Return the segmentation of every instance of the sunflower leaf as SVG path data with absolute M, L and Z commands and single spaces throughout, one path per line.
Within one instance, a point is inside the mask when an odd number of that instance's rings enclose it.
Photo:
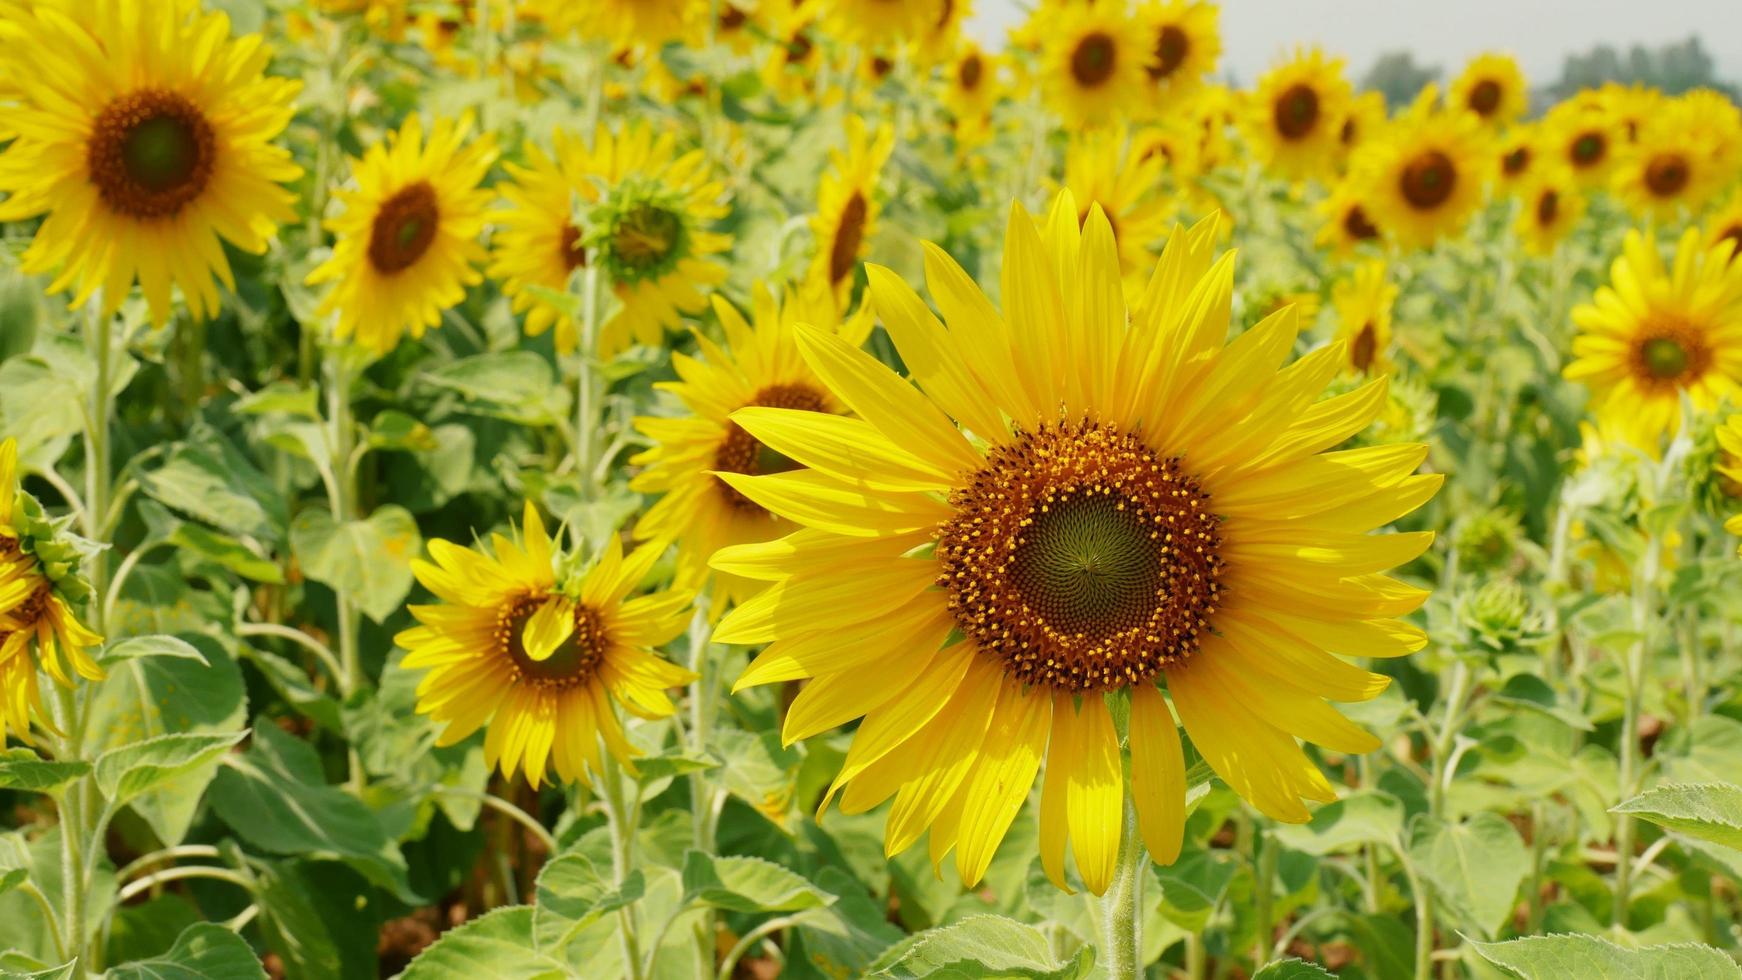
M 396 504 L 381 507 L 365 519 L 338 523 L 325 509 L 313 508 L 299 514 L 290 531 L 291 546 L 307 576 L 357 603 L 359 608 L 375 622 L 383 622 L 398 609 L 412 588 L 413 578 L 410 561 L 420 551 L 422 540 L 414 517 Z
M 1482 958 L 1523 980 L 1561 980 L 1572 976 L 1585 980 L 1675 980 L 1692 977 L 1714 980 L 1742 977 L 1742 970 L 1726 953 L 1714 948 L 1692 943 L 1669 944 L 1628 949 L 1591 935 L 1560 934 L 1526 937 L 1505 942 L 1489 943 L 1470 940 L 1470 944 Z
M 112 967 L 106 975 L 109 980 L 199 980 L 210 977 L 224 977 L 236 980 L 263 979 L 267 976 L 259 959 L 247 943 L 234 930 L 212 923 L 199 923 L 186 929 L 169 950 L 160 956 Z
M 1680 833 L 1735 849 L 1742 849 L 1742 787 L 1724 783 L 1662 785 L 1613 807 L 1611 812 L 1633 814 L 1647 821 Z
M 90 763 L 82 761 L 55 761 L 43 759 L 30 749 L 21 747 L 0 752 L 0 788 L 45 793 L 52 793 L 91 771 Z
M 1023 978 L 1027 980 L 1079 980 L 1090 975 L 1093 968 L 1093 947 L 1083 946 L 1070 959 L 1057 959 L 1045 934 L 1035 927 L 1002 916 L 979 915 L 911 936 L 886 952 L 869 967 L 868 977 L 907 980 L 942 975 L 963 980 L 989 980 L 993 978 Z

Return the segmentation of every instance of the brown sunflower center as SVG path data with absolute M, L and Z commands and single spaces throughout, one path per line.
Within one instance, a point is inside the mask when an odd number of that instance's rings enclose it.
M 955 4 L 954 0 L 945 0 L 940 6 L 940 14 L 938 20 L 934 26 L 939 29 L 946 28 L 952 21 L 955 11 Z
M 1429 150 L 1411 159 L 1403 169 L 1399 182 L 1400 189 L 1407 202 L 1415 208 L 1425 210 L 1440 206 L 1453 194 L 1457 180 L 1456 166 L 1447 155 L 1437 150 Z
M 1189 38 L 1177 25 L 1169 24 L 1164 26 L 1158 31 L 1154 53 L 1155 62 L 1145 68 L 1152 80 L 1159 81 L 1167 78 L 1180 67 L 1189 52 Z
M 609 643 L 600 618 L 592 607 L 577 603 L 574 607 L 574 629 L 549 657 L 541 661 L 532 659 L 525 649 L 523 636 L 526 624 L 540 608 L 553 599 L 547 595 L 524 595 L 506 604 L 499 610 L 495 637 L 500 653 L 512 664 L 516 682 L 543 688 L 562 690 L 585 684 L 593 678 L 604 658 Z
M 1657 197 L 1668 198 L 1674 197 L 1683 191 L 1689 183 L 1690 172 L 1687 160 L 1681 153 L 1659 153 L 1652 157 L 1647 164 L 1644 177 L 1644 182 L 1649 191 Z
M 96 116 L 86 149 L 88 171 L 101 199 L 110 209 L 136 219 L 159 219 L 173 216 L 199 197 L 212 178 L 217 157 L 214 130 L 200 108 L 184 96 L 161 88 L 135 90 L 108 103 Z
M 831 284 L 839 284 L 852 274 L 863 239 L 868 207 L 868 203 L 862 192 L 854 191 L 841 210 L 838 227 L 830 246 L 829 261 L 829 275 Z
M 1552 189 L 1545 189 L 1536 201 L 1535 213 L 1538 225 L 1546 227 L 1554 224 L 1559 210 L 1558 193 Z
M 743 10 L 732 4 L 728 3 L 723 5 L 719 15 L 718 25 L 722 32 L 730 32 L 735 31 L 743 27 L 747 20 L 747 15 Z
M 1113 37 L 1105 33 L 1096 31 L 1088 34 L 1079 41 L 1071 55 L 1070 68 L 1073 78 L 1082 86 L 1095 87 L 1106 82 L 1115 73 L 1117 58 L 1117 46 Z
M 787 45 L 787 63 L 800 63 L 806 60 L 814 48 L 814 44 L 805 32 L 799 31 L 792 36 Z
M 19 627 L 21 631 L 33 629 L 46 613 L 52 596 L 52 585 L 43 579 L 33 592 L 24 600 L 7 614 Z
M 581 243 L 581 230 L 571 223 L 564 226 L 559 247 L 559 256 L 568 273 L 587 266 L 586 252 Z
M 1378 236 L 1379 230 L 1366 215 L 1364 209 L 1357 205 L 1351 205 L 1345 213 L 1343 223 L 1344 230 L 1353 240 L 1370 240 Z
M 1509 176 L 1517 176 L 1525 172 L 1531 160 L 1531 150 L 1526 146 L 1519 146 L 1502 156 L 1502 171 Z
M 11 557 L 19 552 L 19 543 L 16 538 L 6 534 L 0 534 L 0 558 Z
M 1569 154 L 1572 164 L 1577 168 L 1586 168 L 1599 164 L 1605 156 L 1607 148 L 1607 141 L 1603 134 L 1596 132 L 1585 132 L 1577 137 L 1571 145 Z
M 958 82 L 962 89 L 971 92 L 976 91 L 982 78 L 984 69 L 981 57 L 977 54 L 970 54 L 960 62 L 958 69 Z
M 1729 226 L 1717 236 L 1716 243 L 1730 242 L 1732 248 L 1731 259 L 1733 260 L 1742 255 L 1742 221 Z
M 1352 341 L 1350 348 L 1350 360 L 1353 367 L 1363 373 L 1368 373 L 1373 365 L 1378 349 L 1378 340 L 1375 325 L 1370 321 L 1363 325 Z
M 1632 352 L 1632 362 L 1636 379 L 1647 388 L 1659 390 L 1686 386 L 1703 375 L 1711 365 L 1713 357 L 1711 348 L 1698 330 L 1686 322 L 1666 319 L 1651 324 L 1635 343 Z
M 716 450 L 714 464 L 715 471 L 754 475 L 785 472 L 800 468 L 799 464 L 761 443 L 735 423 L 727 421 L 726 435 Z M 813 387 L 802 384 L 778 384 L 759 389 L 747 406 L 791 409 L 815 412 L 827 412 L 828 407 L 824 396 Z M 755 514 L 765 513 L 761 507 L 722 480 L 716 478 L 715 485 L 727 503 L 734 509 Z
M 1469 94 L 1467 104 L 1472 111 L 1485 118 L 1491 116 L 1500 107 L 1503 91 L 1499 83 L 1491 79 L 1483 79 L 1472 88 Z
M 956 514 L 936 531 L 940 579 L 959 628 L 987 652 L 1004 660 L 1006 672 L 1025 682 L 1071 691 L 1104 690 L 1144 681 L 1193 654 L 1219 603 L 1219 520 L 1209 509 L 1209 497 L 1174 459 L 1163 459 L 1138 439 L 1107 425 L 1088 422 L 1044 426 L 992 451 L 982 469 L 950 496 Z
M 882 80 L 893 70 L 894 64 L 889 58 L 879 55 L 873 57 L 870 63 L 870 68 L 872 75 L 875 79 Z
M 400 190 L 381 204 L 373 220 L 368 248 L 369 262 L 382 275 L 394 275 L 416 264 L 432 244 L 440 224 L 439 204 L 434 189 L 427 181 L 418 181 Z
M 1302 139 L 1312 132 L 1320 114 L 1320 100 L 1316 90 L 1304 83 L 1297 83 L 1286 90 L 1278 97 L 1273 106 L 1274 124 L 1278 133 L 1286 139 L 1293 140 Z

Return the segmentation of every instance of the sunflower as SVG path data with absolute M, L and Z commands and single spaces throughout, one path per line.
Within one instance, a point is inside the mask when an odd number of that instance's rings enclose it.
M 1497 190 L 1515 192 L 1525 186 L 1529 178 L 1541 168 L 1538 130 L 1535 125 L 1527 123 L 1516 123 L 1506 129 L 1499 140 L 1494 174 Z
M 862 117 L 850 115 L 846 122 L 847 143 L 844 151 L 838 148 L 830 152 L 831 166 L 819 184 L 817 212 L 809 220 L 816 244 L 810 275 L 824 279 L 834 291 L 838 302 L 844 302 L 853 284 L 855 270 L 875 234 L 877 219 L 881 211 L 881 196 L 877 188 L 882 170 L 893 149 L 894 137 L 892 128 L 885 123 L 872 132 Z
M 825 7 L 824 27 L 830 36 L 857 45 L 901 44 L 922 39 L 944 18 L 943 0 L 831 0 Z
M 1306 821 L 1305 800 L 1332 801 L 1336 791 L 1294 740 L 1302 736 L 1343 754 L 1370 751 L 1380 743 L 1325 702 L 1374 697 L 1388 682 L 1334 656 L 1399 656 L 1421 647 L 1426 636 L 1397 620 L 1427 596 L 1379 573 L 1424 551 L 1432 534 L 1363 535 L 1429 500 L 1442 477 L 1413 475 L 1427 447 L 1393 446 L 1326 453 L 1369 424 L 1386 403 L 1383 378 L 1339 398 L 1318 399 L 1346 356 L 1335 343 L 1283 368 L 1298 331 L 1287 310 L 1228 343 L 1233 257 L 1212 261 L 1214 221 L 1174 234 L 1143 297 L 1127 308 L 1112 229 L 1097 207 L 1079 229 L 1077 204 L 1062 191 L 1043 224 L 1013 206 L 1003 253 L 1002 315 L 943 250 L 927 246 L 927 279 L 947 326 L 889 269 L 870 267 L 870 299 L 919 387 L 839 338 L 800 326 L 799 350 L 827 387 L 859 416 L 847 419 L 769 408 L 741 410 L 732 419 L 761 442 L 811 468 L 804 473 L 721 477 L 745 496 L 803 527 L 777 542 L 723 549 L 713 567 L 771 583 L 720 622 L 716 637 L 724 643 L 766 644 L 736 686 L 811 678 L 789 708 L 782 737 L 789 743 L 863 717 L 826 800 L 858 813 L 892 798 L 885 848 L 895 854 L 928 830 L 934 865 L 952 851 L 963 882 L 978 882 L 1045 762 L 1039 817 L 1041 864 L 1053 883 L 1065 888 L 1067 841 L 1085 887 L 1105 891 L 1119 850 L 1125 765 L 1107 696 L 1129 707 L 1129 783 L 1143 840 L 1156 861 L 1171 863 L 1181 848 L 1185 771 L 1174 711 L 1208 764 L 1242 796 L 1275 820 Z
M 1079 225 L 1086 220 L 1091 209 L 1098 205 L 1112 227 L 1126 285 L 1135 293 L 1143 289 L 1142 271 L 1153 268 L 1152 247 L 1168 234 L 1170 202 L 1158 191 L 1165 158 L 1158 153 L 1144 155 L 1122 126 L 1115 129 L 1094 130 L 1072 140 L 1066 154 L 1063 185 L 1079 205 Z
M 1695 213 L 1735 175 L 1730 168 L 1724 166 L 1714 133 L 1706 118 L 1693 114 L 1694 104 L 1674 100 L 1639 125 L 1634 141 L 1618 149 L 1612 187 L 1617 197 L 1637 214 L 1667 221 L 1685 213 Z
M 1341 342 L 1347 356 L 1346 365 L 1351 372 L 1372 376 L 1389 371 L 1389 351 L 1392 334 L 1392 308 L 1398 294 L 1398 286 L 1388 281 L 1386 265 L 1382 260 L 1370 260 L 1358 266 L 1349 279 L 1339 281 L 1332 287 L 1332 303 L 1338 315 L 1339 324 L 1336 339 Z
M 1406 247 L 1426 247 L 1444 235 L 1457 234 L 1484 200 L 1484 184 L 1490 168 L 1489 143 L 1479 119 L 1470 113 L 1437 111 L 1433 106 L 1437 93 L 1431 84 L 1412 108 L 1389 126 L 1383 136 L 1359 151 L 1351 162 L 1352 177 L 1378 226 Z
M 515 181 L 501 189 L 507 205 L 490 216 L 498 226 L 492 238 L 492 256 L 488 274 L 502 283 L 503 292 L 512 298 L 513 312 L 524 315 L 524 329 L 529 336 L 538 336 L 554 328 L 556 349 L 563 354 L 574 353 L 579 343 L 577 324 L 567 312 L 527 288 L 534 286 L 559 292 L 567 290 L 572 273 L 587 266 L 586 253 L 581 244 L 582 231 L 573 218 L 577 199 L 589 189 L 584 177 L 587 151 L 569 134 L 559 129 L 554 135 L 554 156 L 528 143 L 526 166 L 510 163 L 505 166 Z
M 1550 255 L 1582 218 L 1587 208 L 1587 198 L 1563 167 L 1558 165 L 1552 169 L 1545 169 L 1529 181 L 1520 195 L 1520 208 L 1513 226 L 1528 253 L 1540 256 Z
M 603 125 L 597 130 L 589 159 L 581 166 L 588 204 L 585 217 L 587 231 L 581 242 L 590 263 L 596 263 L 621 304 L 603 324 L 598 339 L 599 355 L 610 359 L 632 344 L 659 345 L 666 329 L 681 326 L 681 314 L 700 312 L 707 304 L 701 289 L 723 283 L 727 270 L 714 257 L 730 245 L 730 238 L 706 229 L 727 214 L 723 185 L 712 176 L 705 153 L 699 149 L 679 153 L 674 133 L 656 134 L 646 123 L 633 123 L 616 135 Z
M 1249 98 L 1242 120 L 1252 148 L 1263 163 L 1276 175 L 1295 181 L 1327 174 L 1334 166 L 1340 144 L 1341 127 L 1348 115 L 1352 89 L 1344 76 L 1342 59 L 1328 59 L 1317 48 L 1297 50 L 1293 58 L 1265 74 Z
M 1597 93 L 1586 91 L 1557 105 L 1544 118 L 1541 125 L 1541 146 L 1543 153 L 1566 165 L 1576 180 L 1585 188 L 1598 188 L 1608 183 L 1619 145 L 1627 138 L 1624 127 L 1618 124 L 1610 109 L 1610 102 Z
M 80 558 L 91 549 L 48 519 L 37 501 L 20 488 L 16 439 L 0 441 L 0 742 L 7 733 L 29 744 L 32 718 L 49 731 L 55 731 L 41 700 L 37 674 L 39 667 L 64 688 L 74 687 L 73 674 L 93 682 L 106 676 L 87 651 L 104 641 L 79 622 L 70 604 L 88 598 L 92 588 L 78 573 Z
M 1728 96 L 1708 88 L 1700 88 L 1683 93 L 1671 101 L 1674 110 L 1685 118 L 1699 120 L 1700 137 L 1709 145 L 1717 168 L 1733 178 L 1742 164 L 1742 110 Z
M 1352 98 L 1339 131 L 1339 143 L 1344 154 L 1349 155 L 1383 129 L 1388 117 L 1388 110 L 1383 94 L 1373 91 L 1362 91 Z
M 1469 110 L 1491 126 L 1498 127 L 1509 124 L 1528 109 L 1528 85 L 1515 59 L 1506 54 L 1488 53 L 1472 59 L 1458 78 L 1451 83 L 1447 99 L 1448 107 Z
M 942 102 L 959 124 L 963 123 L 984 125 L 1000 94 L 997 60 L 985 52 L 972 40 L 963 40 L 947 69 Z
M 863 343 L 873 325 L 867 307 L 843 322 L 831 291 L 823 281 L 814 278 L 778 298 L 758 284 L 749 321 L 718 294 L 712 301 L 726 338 L 722 345 L 697 335 L 703 359 L 672 355 L 680 380 L 658 385 L 681 402 L 685 415 L 640 417 L 635 426 L 655 444 L 631 461 L 646 468 L 633 479 L 631 488 L 642 493 L 663 495 L 634 527 L 636 540 L 679 542 L 677 585 L 711 590 L 715 615 L 755 590 L 755 583 L 736 575 L 711 573 L 706 563 L 716 550 L 727 545 L 771 540 L 797 529 L 732 488 L 717 475 L 723 472 L 747 474 L 790 471 L 796 464 L 758 442 L 728 417 L 745 407 L 781 407 L 837 414 L 847 411 L 799 355 L 794 327 L 801 322 L 838 335 L 854 347 Z
M 1315 210 L 1324 221 L 1315 237 L 1315 244 L 1342 256 L 1351 253 L 1361 242 L 1375 242 L 1381 237 L 1381 230 L 1373 222 L 1363 195 L 1364 188 L 1346 177 L 1334 187 L 1330 195 L 1316 205 Z
M 1150 39 L 1150 60 L 1144 66 L 1151 111 L 1162 115 L 1179 105 L 1181 99 L 1195 90 L 1204 78 L 1215 71 L 1221 49 L 1218 25 L 1219 7 L 1199 0 L 1149 0 L 1137 9 L 1135 18 L 1145 38 Z
M 1151 55 L 1138 44 L 1138 32 L 1119 4 L 1108 3 L 1099 5 L 1043 7 L 1034 14 L 1044 40 L 1039 68 L 1041 83 L 1049 103 L 1068 128 L 1105 124 L 1140 103 L 1146 78 L 1144 67 Z
M 1731 415 L 1725 424 L 1717 429 L 1716 436 L 1720 451 L 1720 457 L 1715 467 L 1716 474 L 1719 478 L 1726 494 L 1733 498 L 1742 497 L 1742 415 Z M 1725 529 L 1731 534 L 1742 535 L 1742 514 L 1736 514 L 1725 523 Z
M 1733 262 L 1742 252 L 1742 192 L 1732 192 L 1729 201 L 1712 212 L 1703 226 L 1703 239 L 1711 247 L 1725 246 L 1730 249 L 1730 257 Z
M 946 62 L 954 57 L 964 42 L 962 26 L 974 13 L 971 0 L 939 0 L 937 7 L 937 17 L 910 46 L 915 62 L 927 69 Z
M 668 42 L 691 38 L 706 21 L 708 5 L 706 0 L 587 0 L 579 4 L 568 0 L 547 0 L 537 10 L 549 26 L 556 31 L 577 31 L 583 40 L 600 40 L 615 44 L 637 44 L 657 48 Z
M 739 55 L 748 55 L 758 43 L 758 33 L 767 31 L 754 0 L 724 0 L 717 7 L 715 27 L 715 40 Z
M 335 283 L 318 308 L 322 314 L 338 311 L 335 335 L 340 341 L 349 338 L 380 354 L 390 352 L 408 331 L 415 338 L 439 324 L 443 311 L 463 300 L 466 288 L 483 280 L 474 266 L 486 256 L 479 241 L 491 195 L 479 186 L 497 154 L 493 140 L 487 133 L 466 146 L 472 118 L 436 120 L 426 142 L 420 118 L 414 114 L 384 142 L 374 143 L 353 166 L 354 187 L 336 192 L 345 211 L 331 222 L 338 236 L 331 257 L 307 276 L 308 284 Z
M 1710 411 L 1735 390 L 1742 377 L 1742 279 L 1728 269 L 1726 246 L 1706 247 L 1697 230 L 1690 228 L 1680 237 L 1673 266 L 1666 269 L 1654 237 L 1630 230 L 1611 269 L 1611 286 L 1598 288 L 1591 303 L 1575 307 L 1571 316 L 1582 332 L 1573 341 L 1574 362 L 1566 367 L 1564 375 L 1592 387 L 1597 414 L 1636 447 L 1654 452 L 1664 434 L 1679 431 L 1682 395 L 1686 395 L 1698 410 Z
M 301 175 L 286 150 L 272 142 L 292 119 L 299 82 L 264 75 L 270 56 L 258 35 L 232 39 L 227 15 L 202 13 L 194 0 L 91 0 L 76 5 L 29 5 L 0 19 L 0 46 L 7 48 L 11 86 L 5 127 L 18 135 L 0 153 L 1 224 L 45 216 L 21 262 L 24 272 L 54 274 L 50 292 L 70 291 L 76 307 L 100 289 L 103 314 L 114 314 L 137 280 L 156 326 L 168 322 L 174 286 L 196 317 L 213 317 L 221 306 L 218 284 L 235 286 L 223 242 L 250 253 L 264 252 L 279 223 L 295 220 L 294 195 L 281 186 Z
M 520 542 L 492 534 L 493 557 L 437 538 L 429 543 L 432 562 L 413 560 L 415 576 L 441 603 L 409 608 L 420 625 L 399 633 L 394 641 L 407 652 L 402 667 L 428 671 L 417 687 L 417 712 L 445 726 L 437 745 L 453 745 L 486 726 L 485 763 L 509 778 L 521 770 L 536 788 L 553 768 L 559 780 L 588 784 L 602 771 L 599 741 L 631 773 L 636 750 L 627 739 L 612 702 L 641 718 L 663 718 L 674 711 L 665 691 L 695 679 L 693 674 L 660 658 L 652 649 L 675 638 L 686 629 L 693 594 L 670 590 L 629 599 L 660 554 L 653 546 L 625 555 L 615 534 L 585 573 L 556 571 L 576 567 L 572 557 L 558 554 L 534 506 L 526 503 Z

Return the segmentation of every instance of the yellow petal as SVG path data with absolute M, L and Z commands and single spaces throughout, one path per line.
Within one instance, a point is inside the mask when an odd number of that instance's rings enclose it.
M 1131 757 L 1131 793 L 1137 809 L 1140 832 L 1153 861 L 1169 866 L 1178 858 L 1183 842 L 1186 785 L 1183 751 L 1174 720 L 1161 693 L 1153 684 L 1145 682 L 1131 687 L 1131 710 L 1128 739 Z
M 955 477 L 934 467 L 908 452 L 864 420 L 823 413 L 764 407 L 746 407 L 732 414 L 731 419 L 762 444 L 804 465 L 874 489 L 898 491 L 949 491 Z
M 1006 677 L 1000 683 L 990 729 L 982 745 L 978 760 L 961 791 L 965 804 L 956 833 L 957 864 L 963 886 L 971 888 L 981 880 L 1006 832 L 1028 797 L 1042 758 L 1050 725 L 1052 700 L 1048 693 L 1034 687 L 1024 692 L 1022 683 Z
M 1102 694 L 1093 693 L 1084 696 L 1079 707 L 1059 706 L 1054 715 L 1055 732 L 1061 725 L 1072 732 L 1069 740 L 1074 753 L 1066 767 L 1065 780 L 1066 811 L 1072 850 L 1085 887 L 1097 896 L 1106 893 L 1116 867 L 1123 826 L 1124 784 L 1117 736 Z
M 533 662 L 541 662 L 549 658 L 575 631 L 575 607 L 573 602 L 564 597 L 557 596 L 546 600 L 527 621 L 523 629 L 522 642 L 525 653 Z

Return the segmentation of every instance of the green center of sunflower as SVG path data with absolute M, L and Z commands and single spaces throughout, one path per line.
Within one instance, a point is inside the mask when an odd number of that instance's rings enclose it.
M 440 224 L 439 203 L 434 189 L 427 181 L 418 181 L 400 190 L 381 204 L 373 220 L 367 252 L 370 263 L 379 274 L 391 276 L 401 272 L 417 263 L 433 242 Z
M 941 585 L 960 629 L 984 650 L 1004 661 L 1006 672 L 1023 681 L 1069 691 L 1105 690 L 1147 680 L 1193 654 L 1219 603 L 1220 523 L 1200 486 L 1172 459 L 1163 459 L 1140 440 L 1104 424 L 1086 422 L 1044 425 L 989 453 L 986 464 L 950 496 L 955 515 L 938 528 L 936 545 Z
M 1071 55 L 1070 68 L 1073 78 L 1083 86 L 1094 87 L 1104 83 L 1114 74 L 1117 56 L 1116 42 L 1110 35 L 1098 31 L 1087 34 L 1079 41 Z
M 1680 377 L 1687 369 L 1691 359 L 1688 351 L 1675 338 L 1657 337 L 1645 341 L 1640 347 L 1639 358 L 1642 365 L 1652 377 L 1660 379 L 1671 379 Z
M 761 443 L 735 423 L 727 421 L 725 435 L 715 452 L 714 470 L 749 475 L 760 475 L 790 471 L 801 467 L 799 463 Z M 827 403 L 823 396 L 811 386 L 800 384 L 777 384 L 760 389 L 752 398 L 747 406 L 781 408 L 815 412 L 828 412 Z M 761 507 L 722 480 L 716 478 L 715 485 L 728 506 L 743 513 L 761 515 L 766 513 Z
M 660 265 L 674 251 L 683 231 L 681 219 L 674 212 L 649 204 L 642 204 L 627 212 L 614 230 L 612 237 L 613 252 L 621 263 L 638 272 L 644 272 Z
M 1276 100 L 1273 107 L 1274 124 L 1278 133 L 1288 140 L 1298 140 L 1311 133 L 1319 117 L 1319 96 L 1312 87 L 1304 83 L 1298 83 L 1285 90 Z
M 685 216 L 685 205 L 680 195 L 650 179 L 631 178 L 619 185 L 593 209 L 586 223 L 591 230 L 585 241 L 589 261 L 598 261 L 616 284 L 632 284 L 667 277 L 690 252 L 691 228 Z
M 829 257 L 829 280 L 832 285 L 842 282 L 852 274 L 863 240 L 869 203 L 861 192 L 855 191 L 848 199 L 841 210 L 837 229 L 830 246 Z
M 1674 394 L 1675 390 L 1690 385 L 1706 374 L 1713 364 L 1713 351 L 1700 326 L 1677 317 L 1660 314 L 1646 324 L 1632 350 L 1631 361 L 1635 382 L 1647 391 L 1662 395 Z
M 1405 165 L 1399 180 L 1400 190 L 1408 203 L 1418 209 L 1432 209 L 1444 203 L 1453 194 L 1457 179 L 1456 167 L 1447 155 L 1437 150 L 1430 150 L 1416 156 Z
M 216 155 L 214 130 L 200 109 L 184 95 L 152 87 L 131 92 L 108 103 L 95 118 L 86 149 L 88 173 L 102 200 L 113 210 L 138 220 L 172 217 L 200 196 L 212 178 Z
M 1648 162 L 1643 181 L 1651 193 L 1658 197 L 1669 198 L 1676 196 L 1688 186 L 1690 175 L 1687 159 L 1679 153 L 1661 153 L 1656 155 Z
M 1189 38 L 1177 25 L 1169 24 L 1164 26 L 1158 31 L 1155 49 L 1155 62 L 1145 68 L 1152 80 L 1159 81 L 1168 77 L 1182 64 L 1189 50 Z
M 554 598 L 547 595 L 525 595 L 503 606 L 499 612 L 495 637 L 499 651 L 512 663 L 517 682 L 543 688 L 563 690 L 587 683 L 596 673 L 609 646 L 599 615 L 587 605 L 577 603 L 574 607 L 574 629 L 549 657 L 536 661 L 527 653 L 524 643 L 525 627 L 539 609 Z
M 1467 104 L 1470 109 L 1485 118 L 1491 116 L 1499 107 L 1502 96 L 1502 87 L 1493 79 L 1483 79 L 1471 89 Z
M 1571 158 L 1574 165 L 1581 168 L 1592 166 L 1600 162 L 1605 154 L 1606 148 L 1606 141 L 1602 134 L 1594 132 L 1586 132 L 1575 139 L 1571 147 Z

